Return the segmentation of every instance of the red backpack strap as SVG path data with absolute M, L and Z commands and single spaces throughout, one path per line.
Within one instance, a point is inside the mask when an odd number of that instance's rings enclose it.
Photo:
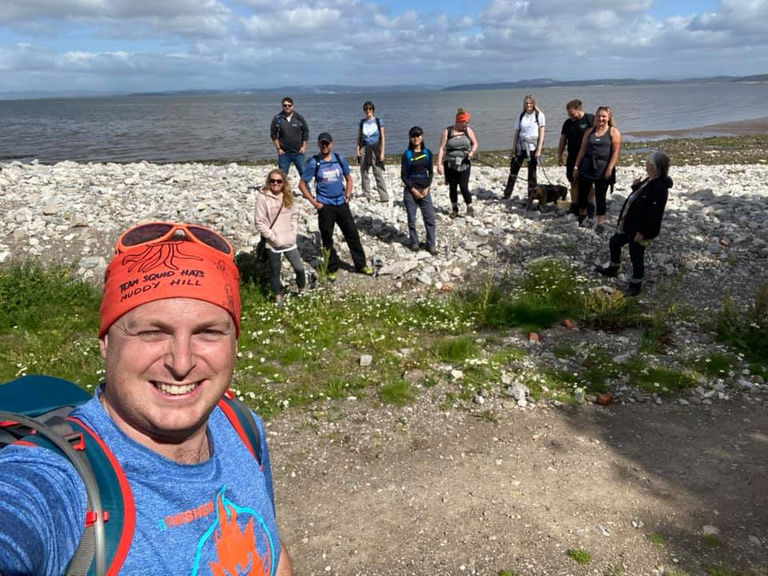
M 91 429 L 80 420 L 71 417 L 67 419 L 75 430 L 81 433 L 84 445 L 84 453 L 92 469 L 98 485 L 104 517 L 105 539 L 105 554 L 107 562 L 106 576 L 116 576 L 120 571 L 130 548 L 135 530 L 136 518 L 135 504 L 129 483 L 119 462 L 101 438 Z M 91 510 L 86 520 L 86 531 L 89 527 L 89 522 L 96 521 Z M 93 564 L 88 574 L 96 574 Z
M 228 390 L 219 402 L 218 405 L 223 412 L 238 435 L 256 460 L 261 468 L 263 465 L 262 460 L 261 437 L 254 418 L 250 410 L 243 402 L 236 398 L 232 391 Z

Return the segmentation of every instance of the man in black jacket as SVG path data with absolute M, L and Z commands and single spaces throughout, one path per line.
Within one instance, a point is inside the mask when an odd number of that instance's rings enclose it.
M 270 130 L 270 136 L 278 155 L 278 167 L 287 175 L 292 163 L 297 167 L 300 178 L 306 168 L 305 152 L 309 134 L 308 125 L 303 116 L 294 110 L 294 104 L 292 98 L 286 96 L 282 101 L 282 111 L 273 118 Z

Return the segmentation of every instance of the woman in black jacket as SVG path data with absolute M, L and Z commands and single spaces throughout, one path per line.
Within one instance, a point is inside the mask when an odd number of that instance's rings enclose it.
M 618 222 L 618 230 L 611 238 L 609 243 L 610 255 L 610 265 L 596 267 L 596 271 L 604 276 L 617 277 L 620 264 L 621 251 L 624 245 L 629 244 L 629 252 L 633 270 L 629 285 L 623 292 L 629 296 L 638 296 L 641 291 L 644 272 L 644 256 L 645 250 L 651 240 L 658 236 L 668 196 L 668 191 L 674 185 L 668 175 L 670 160 L 665 152 L 658 150 L 651 153 L 646 163 L 647 178 L 635 180 L 632 185 L 632 192 L 623 205 Z
M 422 128 L 415 126 L 409 130 L 409 143 L 408 147 L 401 157 L 401 178 L 404 185 L 403 199 L 407 215 L 409 233 L 408 248 L 413 251 L 418 251 L 420 247 L 416 225 L 417 209 L 421 210 L 426 232 L 426 242 L 422 245 L 431 255 L 437 255 L 435 232 L 436 224 L 435 211 L 430 192 L 433 176 L 433 164 L 431 151 L 424 144 Z

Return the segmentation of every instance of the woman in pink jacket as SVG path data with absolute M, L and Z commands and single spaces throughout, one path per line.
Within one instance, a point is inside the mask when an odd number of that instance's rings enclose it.
M 298 213 L 294 205 L 290 184 L 282 170 L 276 169 L 269 172 L 266 182 L 256 199 L 255 216 L 255 226 L 266 242 L 266 252 L 268 257 L 270 272 L 270 286 L 273 292 L 277 306 L 282 308 L 282 287 L 280 278 L 281 266 L 281 255 L 285 255 L 295 271 L 298 289 L 301 293 L 306 287 L 306 277 L 302 260 L 296 242 L 298 230 Z

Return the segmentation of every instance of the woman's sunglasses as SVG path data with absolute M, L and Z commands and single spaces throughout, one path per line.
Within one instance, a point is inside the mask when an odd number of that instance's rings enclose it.
M 188 240 L 208 246 L 226 255 L 233 256 L 234 251 L 230 243 L 217 232 L 211 229 L 197 225 L 162 222 L 154 222 L 136 226 L 123 233 L 118 239 L 116 245 L 116 253 L 121 253 L 129 249 L 139 246 L 161 242 L 172 239 L 177 232 L 182 232 Z
M 270 178 L 269 181 L 270 184 L 283 184 L 284 181 L 281 179 L 274 179 Z

